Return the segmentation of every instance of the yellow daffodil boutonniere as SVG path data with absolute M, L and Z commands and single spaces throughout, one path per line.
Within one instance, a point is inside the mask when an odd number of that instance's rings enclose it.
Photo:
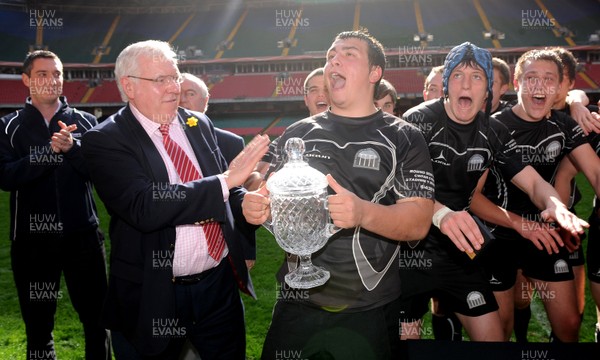
M 192 127 L 197 126 L 198 120 L 196 117 L 192 116 L 187 119 L 186 124 L 190 127 Z

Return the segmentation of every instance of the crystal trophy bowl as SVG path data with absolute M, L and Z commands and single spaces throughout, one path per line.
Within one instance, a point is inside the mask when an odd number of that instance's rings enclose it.
M 303 140 L 299 138 L 290 138 L 285 145 L 288 161 L 284 164 L 283 168 L 268 179 L 266 186 L 270 193 L 272 222 L 271 230 L 279 246 L 287 252 L 298 256 L 300 260 L 299 266 L 285 276 L 285 281 L 290 287 L 304 289 L 316 287 L 325 283 L 330 277 L 329 272 L 321 267 L 313 265 L 311 261 L 311 254 L 322 248 L 326 243 L 330 234 L 329 214 L 327 208 L 327 181 L 325 175 L 310 166 L 303 160 L 304 146 Z

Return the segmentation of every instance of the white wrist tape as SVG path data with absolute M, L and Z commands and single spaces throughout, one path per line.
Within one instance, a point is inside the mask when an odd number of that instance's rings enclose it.
M 454 212 L 449 208 L 445 206 L 439 210 L 433 215 L 432 220 L 432 224 L 437 227 L 438 227 L 439 229 L 441 220 L 449 213 Z

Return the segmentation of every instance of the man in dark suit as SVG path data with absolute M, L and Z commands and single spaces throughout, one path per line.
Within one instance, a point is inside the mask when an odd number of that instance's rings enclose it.
M 110 263 L 109 291 L 103 314 L 104 325 L 113 331 L 116 359 L 177 359 L 186 338 L 196 347 L 203 359 L 245 359 L 245 333 L 242 307 L 237 287 L 248 293 L 253 292 L 242 252 L 241 239 L 236 233 L 236 225 L 250 228 L 241 215 L 241 203 L 245 190 L 240 187 L 268 148 L 267 136 L 257 136 L 231 164 L 229 169 L 218 147 L 213 125 L 203 114 L 178 108 L 181 79 L 174 52 L 167 42 L 151 40 L 130 45 L 121 52 L 115 64 L 115 74 L 122 97 L 129 104 L 84 136 L 83 149 L 92 179 L 111 216 L 110 235 L 112 245 Z

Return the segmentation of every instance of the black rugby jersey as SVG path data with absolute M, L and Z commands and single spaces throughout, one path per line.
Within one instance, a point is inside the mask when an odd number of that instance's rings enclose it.
M 459 124 L 449 118 L 444 107 L 444 98 L 423 103 L 407 111 L 402 117 L 421 130 L 428 145 L 434 172 L 436 200 L 455 211 L 468 210 L 477 184 L 483 173 L 495 163 L 504 176 L 510 179 L 523 169 L 516 152 L 516 144 L 505 126 L 487 116 L 481 110 L 470 124 Z M 439 257 L 438 261 L 449 256 L 456 262 L 465 264 L 471 260 L 457 249 L 453 242 L 436 227 L 432 226 L 425 241 L 418 243 L 419 247 Z
M 600 156 L 600 134 L 593 132 L 591 132 L 587 137 L 588 141 L 597 154 Z M 599 113 L 599 107 L 596 105 L 589 105 L 585 107 L 591 112 Z M 567 103 L 564 109 L 557 110 L 565 113 L 570 116 L 571 116 L 570 106 Z
M 304 158 L 310 165 L 324 174 L 331 174 L 338 183 L 362 199 L 385 205 L 391 205 L 404 198 L 418 197 L 430 199 L 434 198 L 434 185 L 430 159 L 424 139 L 418 130 L 404 121 L 380 110 L 370 116 L 358 118 L 340 117 L 328 111 L 297 122 L 288 127 L 277 143 L 269 172 L 278 170 L 286 161 L 283 149 L 288 138 L 301 137 L 305 143 Z M 326 284 L 310 290 L 309 303 L 337 310 L 360 311 L 384 305 L 400 296 L 399 275 L 397 270 L 398 242 L 359 228 L 341 230 L 330 238 L 325 246 L 312 256 L 312 262 L 330 271 L 331 276 Z
M 520 118 L 510 109 L 492 115 L 508 127 L 519 148 L 521 162 L 524 166 L 530 165 L 547 181 L 551 183 L 561 159 L 576 147 L 588 142 L 582 130 L 576 122 L 563 112 L 552 110 L 550 118 L 536 122 L 526 121 Z M 539 211 L 526 194 L 510 182 L 506 182 L 506 193 L 501 195 L 504 199 L 504 208 L 519 215 L 529 216 L 530 220 L 535 220 Z M 484 192 L 488 198 L 498 195 L 495 190 L 502 180 L 497 178 L 488 178 Z
M 444 110 L 444 98 L 423 103 L 409 110 L 402 117 L 421 130 L 428 145 L 436 181 L 435 194 L 436 200 L 455 211 L 468 210 L 474 189 L 485 170 L 495 163 L 506 177 L 510 179 L 524 168 L 518 160 L 515 143 L 505 126 L 486 116 L 483 112 L 479 112 L 474 121 L 466 125 L 457 123 L 449 118 Z

